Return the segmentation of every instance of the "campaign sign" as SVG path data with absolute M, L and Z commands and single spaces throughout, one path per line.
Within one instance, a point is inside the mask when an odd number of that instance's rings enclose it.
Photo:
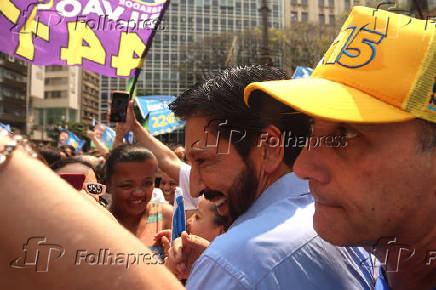
M 136 67 L 141 66 L 141 57 L 150 45 L 152 38 L 169 3 L 169 1 L 112 0 L 0 0 L 0 51 L 37 65 L 79 65 L 88 70 L 112 77 L 134 77 Z

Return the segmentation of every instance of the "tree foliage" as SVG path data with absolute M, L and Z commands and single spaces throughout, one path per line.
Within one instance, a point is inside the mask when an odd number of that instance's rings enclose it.
M 181 81 L 185 81 L 189 85 L 199 80 L 205 75 L 221 70 L 228 66 L 259 64 L 260 50 L 262 46 L 262 34 L 260 29 L 256 29 L 251 31 L 237 32 L 227 32 L 207 37 L 203 39 L 186 45 L 182 50 L 185 51 L 185 62 L 180 65 L 177 69 L 181 77 Z M 320 25 L 313 23 L 304 23 L 294 22 L 291 27 L 283 29 L 269 28 L 269 50 L 273 65 L 292 73 L 296 66 L 303 66 L 314 67 L 321 58 L 338 33 L 339 29 L 339 25 Z M 345 17 L 341 17 L 337 20 L 342 23 Z

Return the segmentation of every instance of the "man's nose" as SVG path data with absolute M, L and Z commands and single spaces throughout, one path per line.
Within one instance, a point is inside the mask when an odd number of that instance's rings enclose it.
M 330 179 L 330 174 L 327 165 L 322 158 L 322 154 L 326 154 L 326 152 L 322 153 L 320 148 L 311 148 L 309 151 L 306 146 L 301 152 L 296 161 L 293 168 L 294 173 L 301 179 L 313 181 L 323 184 L 329 183 Z
M 200 196 L 200 191 L 204 189 L 205 188 L 204 183 L 202 179 L 201 175 L 199 171 L 198 166 L 194 165 L 193 165 L 190 172 L 190 194 L 192 197 L 196 197 Z

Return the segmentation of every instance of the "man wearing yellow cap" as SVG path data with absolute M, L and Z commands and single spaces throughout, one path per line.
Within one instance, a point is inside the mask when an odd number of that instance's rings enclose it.
M 296 161 L 294 171 L 300 178 L 307 179 L 316 202 L 314 218 L 314 227 L 321 237 L 337 246 L 364 246 L 371 250 L 383 266 L 375 289 L 436 289 L 436 31 L 434 22 L 417 19 L 384 11 L 355 6 L 340 33 L 316 68 L 311 78 L 305 79 L 252 83 L 245 90 L 246 104 L 256 102 L 253 91 L 262 90 L 278 100 L 313 117 L 313 138 L 317 140 L 317 147 L 304 150 Z M 343 136 L 348 144 L 343 148 L 333 147 L 323 143 L 325 136 Z

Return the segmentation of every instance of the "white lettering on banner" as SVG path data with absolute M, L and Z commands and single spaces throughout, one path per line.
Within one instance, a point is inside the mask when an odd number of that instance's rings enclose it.
M 103 17 L 107 16 L 107 18 L 113 21 L 117 21 L 125 10 L 122 6 L 117 6 L 114 10 L 108 1 L 104 0 L 89 0 L 87 4 L 83 8 L 83 13 L 82 10 L 82 4 L 77 0 L 62 0 L 55 6 L 58 13 L 65 17 L 75 17 L 81 14 L 86 15 L 93 13 Z
M 83 15 L 87 15 L 91 13 L 94 13 L 98 15 L 104 15 L 104 13 L 101 7 L 99 0 L 89 0 L 88 5 L 87 3 L 83 11 Z
M 82 7 L 81 3 L 76 0 L 62 0 L 56 5 L 56 9 L 62 16 L 67 17 L 73 17 L 78 16 L 82 9 Z M 71 10 L 67 10 L 67 7 L 71 8 L 72 5 L 72 9 Z
M 108 18 L 114 21 L 118 20 L 125 9 L 123 7 L 119 6 L 118 6 L 113 10 L 110 3 L 108 1 L 102 0 L 103 5 L 108 16 Z
M 162 6 L 152 6 L 141 4 L 137 2 L 133 2 L 128 0 L 119 0 L 119 5 L 120 5 L 147 13 L 160 13 L 161 9 L 162 11 Z

